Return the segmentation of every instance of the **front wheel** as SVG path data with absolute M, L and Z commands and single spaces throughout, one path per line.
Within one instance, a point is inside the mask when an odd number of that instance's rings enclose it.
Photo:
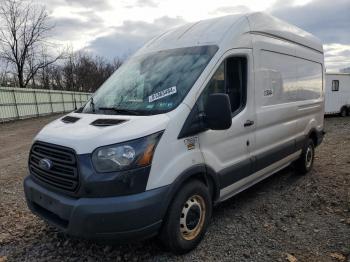
M 164 245 L 172 252 L 176 254 L 184 254 L 194 249 L 200 242 L 204 236 L 212 214 L 212 202 L 208 188 L 201 182 L 196 180 L 193 180 L 183 186 L 178 193 L 170 206 L 159 237 L 163 245 Z
M 315 147 L 312 139 L 308 139 L 302 151 L 302 153 L 299 159 L 295 162 L 295 166 L 297 170 L 300 174 L 305 174 L 309 172 L 312 168 L 313 167 L 315 151 Z

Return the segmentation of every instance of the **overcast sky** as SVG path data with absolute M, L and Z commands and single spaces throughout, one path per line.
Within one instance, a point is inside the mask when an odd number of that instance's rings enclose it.
M 218 16 L 256 11 L 264 11 L 290 22 L 315 35 L 323 41 L 326 54 L 326 69 L 333 71 L 350 66 L 350 0 L 298 0 L 292 1 L 276 0 L 164 0 L 36 0 L 45 5 L 49 11 L 52 21 L 56 26 L 53 36 L 54 40 L 64 45 L 71 45 L 75 50 L 84 49 L 106 57 L 118 57 L 125 58 L 134 52 L 148 40 L 163 31 L 185 23 Z

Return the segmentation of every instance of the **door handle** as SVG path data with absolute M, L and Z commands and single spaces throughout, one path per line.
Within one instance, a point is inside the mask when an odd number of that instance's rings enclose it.
M 254 121 L 250 120 L 248 120 L 244 123 L 244 127 L 248 127 L 249 126 L 254 125 Z

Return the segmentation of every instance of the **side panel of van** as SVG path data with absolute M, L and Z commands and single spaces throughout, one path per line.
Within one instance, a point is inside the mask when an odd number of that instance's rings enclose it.
M 267 40 L 268 37 L 257 35 L 254 38 L 254 53 L 256 78 L 255 81 L 256 85 L 255 89 L 257 118 L 256 135 L 256 147 L 253 155 L 256 155 L 256 169 L 257 171 L 301 149 L 306 136 L 311 130 L 315 129 L 319 131 L 323 130 L 323 58 L 322 54 L 313 50 L 283 40 L 271 38 Z
M 254 42 L 255 90 L 256 112 L 257 116 L 256 131 L 256 146 L 253 153 L 256 160 L 255 171 L 261 170 L 283 159 L 296 152 L 295 145 L 297 122 L 297 100 L 298 94 L 296 64 L 295 51 L 294 44 L 281 40 L 260 35 L 254 35 Z
M 220 199 L 223 200 L 241 191 L 286 166 L 299 157 L 307 135 L 312 130 L 322 131 L 323 127 L 323 59 L 321 54 L 314 51 L 301 49 L 293 43 L 282 40 L 261 35 L 254 35 L 253 40 L 254 46 L 252 54 L 253 68 L 249 68 L 248 73 L 250 81 L 247 100 L 247 105 L 251 110 L 234 117 L 231 129 L 224 133 L 212 131 L 202 135 L 200 142 L 206 163 L 214 167 L 219 174 L 221 181 L 225 181 L 223 177 L 231 177 L 232 184 L 221 183 Z M 251 129 L 240 128 L 248 118 L 253 118 L 255 122 Z M 233 154 L 227 154 L 229 150 L 223 150 L 223 142 L 229 149 L 232 142 L 237 151 Z M 243 143 L 247 140 L 255 141 L 244 150 Z M 220 160 L 224 159 L 228 158 L 226 162 Z M 227 135 L 232 133 L 232 137 Z M 250 164 L 249 168 L 245 167 Z
M 297 133 L 298 137 L 308 135 L 309 131 L 313 129 L 317 131 L 322 131 L 324 123 L 324 82 L 325 80 L 323 54 L 320 53 L 302 46 L 296 45 L 296 64 L 297 76 L 298 98 L 297 119 L 298 117 L 297 128 Z

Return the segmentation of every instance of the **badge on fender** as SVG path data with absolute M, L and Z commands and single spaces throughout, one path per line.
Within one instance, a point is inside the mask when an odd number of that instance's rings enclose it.
M 193 137 L 185 139 L 184 138 L 184 142 L 187 147 L 188 150 L 191 150 L 196 148 L 196 144 L 198 144 L 198 137 Z

